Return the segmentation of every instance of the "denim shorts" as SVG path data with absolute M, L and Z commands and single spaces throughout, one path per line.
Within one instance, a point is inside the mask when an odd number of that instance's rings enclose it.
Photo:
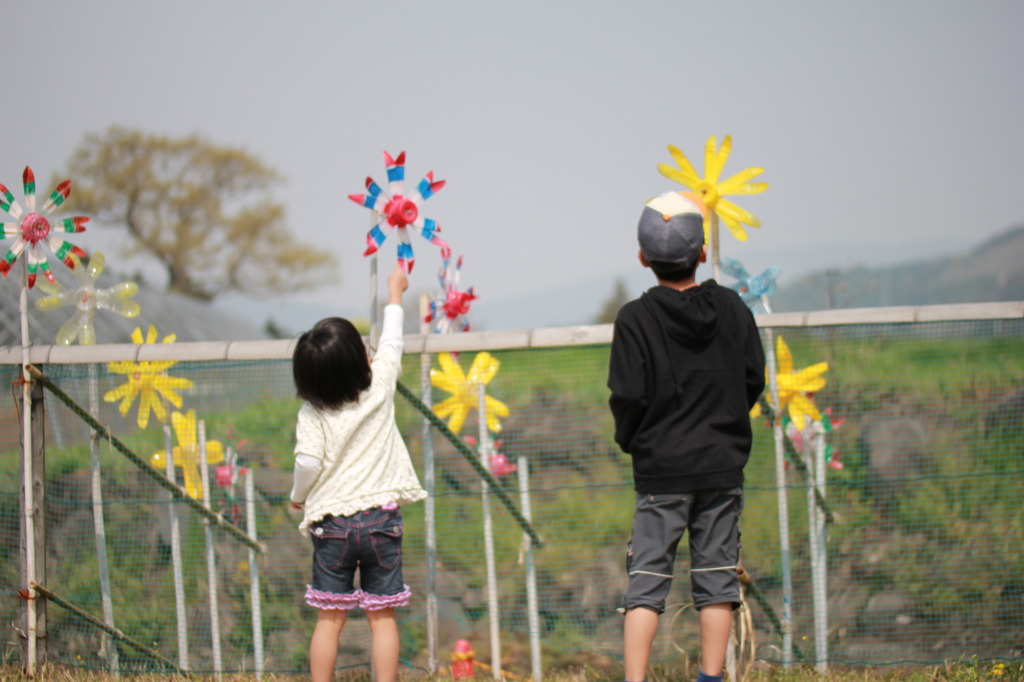
M 328 516 L 310 526 L 310 535 L 314 546 L 312 583 L 307 588 L 305 599 L 308 605 L 321 609 L 350 609 L 358 606 L 367 611 L 408 605 L 411 591 L 403 581 L 401 548 L 403 529 L 401 513 L 398 508 L 384 509 L 379 507 L 343 517 Z M 355 575 L 358 568 L 360 588 L 355 587 Z
M 738 571 L 740 536 L 738 524 L 743 505 L 742 487 L 728 489 L 702 490 L 689 493 L 667 494 L 637 494 L 632 534 L 627 550 L 626 565 L 629 581 L 622 603 L 622 611 L 642 606 L 663 614 L 673 578 L 673 567 L 678 544 L 686 531 L 689 536 L 690 580 L 694 605 L 698 610 L 710 604 L 731 603 L 735 609 L 740 604 L 740 585 Z

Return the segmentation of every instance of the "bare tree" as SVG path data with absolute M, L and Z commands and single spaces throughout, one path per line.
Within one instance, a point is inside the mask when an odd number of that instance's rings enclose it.
M 123 243 L 122 257 L 146 253 L 156 258 L 168 272 L 168 289 L 207 301 L 231 290 L 252 295 L 298 291 L 334 279 L 336 261 L 332 254 L 299 243 L 284 223 L 284 206 L 267 198 L 268 190 L 281 176 L 242 150 L 216 146 L 197 136 L 177 140 L 113 126 L 104 135 L 88 134 L 69 161 L 69 172 L 75 183 L 72 197 L 76 209 L 103 223 L 125 225 L 131 238 Z

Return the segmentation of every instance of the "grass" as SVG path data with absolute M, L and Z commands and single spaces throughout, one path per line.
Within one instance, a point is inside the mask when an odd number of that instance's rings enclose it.
M 832 668 L 824 674 L 810 668 L 795 666 L 788 669 L 759 664 L 742 679 L 754 682 L 880 682 L 886 681 L 913 682 L 939 681 L 968 682 L 987 680 L 1014 682 L 1024 680 L 1024 662 L 1018 661 L 1008 663 L 974 660 L 933 666 Z M 53 664 L 40 667 L 33 678 L 29 678 L 20 667 L 8 664 L 0 668 L 0 681 L 33 679 L 39 682 L 114 682 L 130 676 L 115 677 L 107 673 Z M 620 670 L 597 671 L 590 667 L 545 673 L 546 682 L 619 682 L 622 678 Z M 257 679 L 252 673 L 231 673 L 218 677 L 211 675 L 193 675 L 186 677 L 180 675 L 150 674 L 130 675 L 131 680 L 139 682 L 170 682 L 174 680 L 195 680 L 223 682 L 251 682 Z M 694 666 L 661 665 L 650 669 L 647 682 L 677 682 L 696 678 Z M 400 671 L 399 681 L 441 682 L 453 679 L 448 674 L 430 676 L 420 672 Z M 338 672 L 334 679 L 338 682 L 371 682 L 369 670 Z M 308 677 L 304 675 L 268 673 L 261 678 L 265 682 L 290 682 Z M 474 680 L 492 680 L 490 673 L 479 669 Z M 527 678 L 507 676 L 504 680 L 515 681 Z

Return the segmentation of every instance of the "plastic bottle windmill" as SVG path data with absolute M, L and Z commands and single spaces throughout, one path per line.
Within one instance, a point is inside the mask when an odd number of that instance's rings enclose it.
M 446 250 L 443 254 L 443 259 L 439 274 L 439 281 L 442 293 L 430 301 L 430 311 L 424 321 L 428 323 L 435 322 L 435 333 L 449 333 L 456 330 L 463 331 L 469 331 L 470 325 L 466 318 L 471 302 L 477 298 L 472 287 L 465 291 L 459 289 L 460 274 L 462 263 L 462 256 L 458 258 L 453 267 L 450 251 Z
M 685 155 L 676 147 L 669 145 L 668 150 L 680 168 L 675 168 L 663 163 L 658 165 L 659 172 L 664 176 L 679 183 L 701 195 L 705 204 L 712 212 L 710 225 L 705 224 L 705 241 L 710 245 L 713 274 L 716 280 L 720 279 L 719 265 L 720 261 L 719 247 L 718 218 L 725 222 L 731 233 L 741 242 L 748 238 L 743 226 L 760 227 L 760 221 L 752 214 L 723 197 L 729 195 L 747 195 L 763 192 L 769 185 L 764 182 L 748 182 L 763 172 L 762 168 L 752 167 L 720 182 L 719 178 L 731 151 L 731 137 L 727 135 L 719 149 L 715 135 L 709 138 L 705 147 L 705 177 L 700 177 Z
M 797 429 L 803 430 L 807 419 L 819 422 L 823 417 L 808 395 L 812 394 L 825 386 L 826 380 L 823 375 L 828 369 L 828 362 L 820 362 L 798 371 L 794 370 L 793 356 L 788 346 L 780 335 L 776 340 L 778 396 L 780 412 L 785 410 Z
M 479 386 L 488 384 L 500 368 L 500 362 L 489 353 L 485 351 L 477 354 L 468 373 L 464 373 L 461 367 L 451 354 L 443 353 L 438 356 L 441 370 L 431 370 L 430 377 L 432 385 L 451 394 L 448 398 L 434 406 L 434 412 L 442 420 L 449 419 L 449 427 L 452 432 L 459 434 L 470 410 L 479 410 Z M 500 417 L 508 417 L 509 409 L 505 403 L 490 396 L 485 396 L 485 413 L 483 417 L 489 430 L 496 433 L 501 431 Z
M 757 276 L 751 276 L 739 260 L 728 258 L 721 260 L 721 268 L 724 273 L 737 280 L 735 284 L 726 285 L 739 293 L 744 302 L 755 312 L 771 313 L 768 297 L 774 294 L 777 288 L 776 282 L 781 270 L 773 265 Z
M 108 368 L 111 373 L 126 375 L 127 381 L 119 387 L 107 392 L 102 398 L 107 402 L 114 402 L 120 400 L 119 413 L 123 416 L 127 415 L 136 397 L 140 398 L 137 419 L 138 427 L 143 429 L 148 426 L 150 411 L 156 414 L 157 418 L 163 422 L 167 420 L 167 411 L 164 405 L 164 399 L 178 409 L 182 404 L 182 397 L 177 391 L 190 388 L 194 385 L 190 379 L 167 376 L 166 371 L 176 363 L 172 361 L 116 361 L 108 363 Z M 136 328 L 131 336 L 135 344 L 155 344 L 159 335 L 155 327 L 150 326 L 145 341 L 140 328 Z M 173 343 L 176 337 L 173 333 L 163 338 L 163 343 Z
M 201 457 L 197 435 L 197 420 L 194 409 L 184 414 L 175 410 L 171 415 L 171 422 L 178 444 L 172 448 L 172 457 L 174 465 L 182 469 L 184 478 L 184 487 L 188 495 L 195 499 L 202 499 L 202 481 L 200 469 Z M 214 440 L 206 440 L 206 464 L 216 464 L 224 461 L 224 448 L 221 442 Z M 151 456 L 151 464 L 161 472 L 166 467 L 165 451 L 158 451 Z
M 440 229 L 436 221 L 420 215 L 420 205 L 444 187 L 446 181 L 433 179 L 433 171 L 429 172 L 418 184 L 414 192 L 407 196 L 404 189 L 405 165 L 405 151 L 401 152 L 395 159 L 385 150 L 384 155 L 390 193 L 386 192 L 370 177 L 366 178 L 367 194 L 349 194 L 351 200 L 377 213 L 377 221 L 367 235 L 367 246 L 364 256 L 373 255 L 384 242 L 392 229 L 398 228 L 399 242 L 397 247 L 398 261 L 405 272 L 411 273 L 414 263 L 414 256 L 408 229 L 410 225 L 416 228 L 422 236 L 434 245 L 441 247 L 443 254 L 450 251 L 445 241 L 438 236 Z
M 56 340 L 57 345 L 69 345 L 77 338 L 82 346 L 95 344 L 96 338 L 93 321 L 95 310 L 107 310 L 128 318 L 137 317 L 141 310 L 139 304 L 131 299 L 138 293 L 138 285 L 133 282 L 123 282 L 110 288 L 100 289 L 96 287 L 97 279 L 104 269 L 105 259 L 103 252 L 97 251 L 90 258 L 87 266 L 75 268 L 74 273 L 77 287 L 65 289 L 55 283 L 43 282 L 39 285 L 48 295 L 37 300 L 36 305 L 39 310 L 50 311 L 71 305 L 76 307 L 72 317 L 61 326 L 57 333 Z
M 0 184 L 0 209 L 19 222 L 13 223 L 3 223 L 1 239 L 16 239 L 0 262 L 0 275 L 6 277 L 23 252 L 26 258 L 27 288 L 32 288 L 40 272 L 51 284 L 56 281 L 43 248 L 44 244 L 60 260 L 72 270 L 76 267 L 75 256 L 84 258 L 87 254 L 84 250 L 59 237 L 56 233 L 77 233 L 85 231 L 88 217 L 76 216 L 51 223 L 51 213 L 62 205 L 71 192 L 71 180 L 64 180 L 52 192 L 40 211 L 36 212 L 36 186 L 34 172 L 27 165 L 23 172 L 24 210 L 5 185 Z

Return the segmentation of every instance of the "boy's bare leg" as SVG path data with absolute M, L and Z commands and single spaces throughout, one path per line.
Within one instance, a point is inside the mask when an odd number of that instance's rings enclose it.
M 713 676 L 721 675 L 723 670 L 732 622 L 733 605 L 729 602 L 705 606 L 700 611 L 701 657 L 701 669 L 705 674 Z
M 346 620 L 348 611 L 337 609 L 320 609 L 310 645 L 310 666 L 311 678 L 313 682 L 330 682 L 333 678 L 338 646 L 338 641 Z
M 624 676 L 627 682 L 641 682 L 645 677 L 651 651 L 658 624 L 659 614 L 651 609 L 641 607 L 637 607 L 627 611 L 625 616 L 624 635 Z
M 400 644 L 398 630 L 393 608 L 373 610 L 367 610 L 366 615 L 372 635 L 372 658 L 377 682 L 394 682 L 397 678 Z

